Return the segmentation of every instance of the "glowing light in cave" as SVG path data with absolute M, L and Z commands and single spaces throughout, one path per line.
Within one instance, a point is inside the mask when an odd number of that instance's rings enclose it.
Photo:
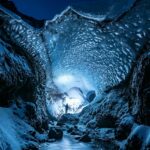
M 62 74 L 58 76 L 55 78 L 54 76 L 54 82 L 58 88 L 61 92 L 65 92 L 72 88 L 73 87 L 77 87 L 81 89 L 82 89 L 83 93 L 87 93 L 86 92 L 94 89 L 92 85 L 88 81 L 86 78 L 80 75 L 81 76 L 77 75 L 79 76 L 71 74 L 70 74 Z
M 84 95 L 83 94 L 83 93 L 80 88 L 76 87 L 74 87 L 70 89 L 64 93 L 63 98 L 57 97 L 59 98 L 54 101 L 47 101 L 47 107 L 50 114 L 54 117 L 58 118 L 62 116 L 63 114 L 67 113 L 71 113 L 72 114 L 81 112 L 84 107 L 88 104 L 88 100 L 87 102 Z M 66 111 L 66 105 L 68 105 L 68 108 L 66 113 Z
M 55 76 L 54 75 L 53 80 L 59 91 L 63 96 L 61 97 L 56 97 L 53 99 L 52 97 L 52 101 L 47 101 L 47 105 L 49 113 L 53 116 L 57 118 L 58 118 L 64 114 L 67 113 L 72 113 L 72 114 L 81 112 L 84 107 L 89 103 L 86 98 L 87 93 L 92 90 L 94 90 L 93 86 L 90 83 L 88 79 L 84 76 L 72 74 L 57 74 L 57 76 Z M 67 107 L 67 112 L 66 110 Z
M 72 98 L 66 97 L 65 102 L 65 103 L 69 105 L 69 108 L 67 113 L 77 113 L 81 111 L 83 107 L 83 105 L 81 101 L 81 99 L 76 98 Z
M 79 88 L 75 87 L 73 88 L 72 88 L 68 91 L 66 97 L 65 95 L 64 103 L 66 106 L 67 104 L 69 108 L 68 109 L 68 113 L 77 113 L 81 111 L 85 105 L 86 103 L 84 96 L 82 92 Z
M 62 84 L 68 84 L 74 80 L 73 76 L 69 75 L 63 75 L 58 77 L 56 82 Z

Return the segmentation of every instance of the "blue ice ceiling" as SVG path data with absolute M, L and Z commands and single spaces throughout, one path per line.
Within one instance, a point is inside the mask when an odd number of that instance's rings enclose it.
M 125 37 L 124 30 L 125 28 L 129 28 L 128 31 L 135 35 L 137 31 L 132 31 L 133 27 L 128 27 L 128 18 L 124 20 L 127 25 L 124 26 L 124 23 L 120 22 L 118 26 L 110 25 L 103 31 L 96 26 L 95 23 L 90 23 L 90 21 L 86 21 L 77 18 L 77 16 L 73 14 L 69 15 L 70 11 L 65 10 L 68 14 L 63 14 L 55 20 L 54 19 L 52 24 L 46 23 L 44 35 L 46 40 L 47 45 L 51 55 L 52 65 L 53 78 L 56 84 L 62 92 L 68 91 L 71 87 L 80 87 L 84 91 L 94 90 L 99 91 L 105 87 L 116 84 L 125 79 L 126 76 L 129 72 L 131 63 L 134 58 L 134 54 L 131 50 L 131 46 L 127 44 L 126 39 L 129 37 Z M 57 1 L 41 0 L 37 1 L 33 0 L 31 1 L 11 0 L 14 1 L 18 10 L 25 14 L 33 17 L 39 19 L 52 19 L 57 13 L 60 14 L 66 8 L 70 5 L 82 16 L 105 20 L 119 17 L 123 13 L 131 8 L 135 0 L 111 0 L 107 1 L 101 0 L 92 0 L 94 1 L 87 0 L 79 1 L 71 0 Z M 137 39 L 136 35 L 134 38 Z M 117 32 L 112 32 L 114 30 Z M 66 80 L 68 83 L 67 85 Z

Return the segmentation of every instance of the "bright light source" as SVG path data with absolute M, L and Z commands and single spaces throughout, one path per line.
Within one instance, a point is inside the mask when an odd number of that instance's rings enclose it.
M 57 83 L 62 84 L 68 84 L 74 80 L 73 76 L 69 75 L 61 75 L 63 76 L 59 76 L 56 81 Z
M 65 106 L 66 105 L 68 105 L 69 109 L 68 107 L 68 113 L 77 113 L 81 111 L 85 103 L 85 101 L 84 96 L 82 92 L 79 88 L 73 87 L 75 88 L 72 88 L 68 91 L 64 101 Z
M 64 97 L 59 97 L 59 96 L 52 102 L 54 103 L 50 102 L 47 103 L 49 111 L 51 115 L 56 117 L 57 118 L 66 113 L 77 113 L 81 112 L 84 107 L 88 104 L 88 102 L 85 97 L 89 91 L 93 90 L 93 88 L 88 80 L 83 76 L 76 75 L 72 74 L 59 74 L 53 78 L 53 80 L 58 89 L 59 89 L 60 93 L 64 94 Z
M 88 80 L 81 76 L 77 76 L 70 74 L 64 74 L 60 75 L 56 77 L 53 79 L 55 84 L 62 93 L 67 91 L 73 87 L 77 87 L 81 89 L 82 89 L 83 92 L 86 92 L 94 89 L 92 85 L 88 82 Z
M 89 103 L 86 101 L 84 96 L 83 93 L 80 88 L 74 87 L 65 92 L 63 97 L 59 97 L 54 101 L 47 101 L 47 105 L 49 113 L 53 116 L 57 118 L 58 118 L 64 114 L 66 113 L 70 113 L 72 114 L 81 112 L 83 108 L 84 107 Z
M 65 102 L 66 105 L 67 103 L 69 107 L 67 113 L 76 113 L 80 112 L 83 107 L 83 103 L 81 99 L 76 98 L 72 98 L 66 97 Z

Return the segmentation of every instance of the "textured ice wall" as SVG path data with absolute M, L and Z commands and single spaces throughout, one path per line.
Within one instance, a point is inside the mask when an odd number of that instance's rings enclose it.
M 119 83 L 125 79 L 129 73 L 131 68 L 132 63 L 138 53 L 142 48 L 146 40 L 145 39 L 149 38 L 148 34 L 150 29 L 149 26 L 150 24 L 148 16 L 149 14 L 149 5 L 148 0 L 142 0 L 136 2 L 135 7 L 121 16 L 115 21 L 110 23 L 104 21 L 100 22 L 87 18 L 75 11 L 71 9 L 71 8 L 63 12 L 63 14 L 55 18 L 55 20 L 46 23 L 45 36 L 49 45 L 48 45 L 51 50 L 50 55 L 52 62 L 52 69 L 54 80 L 64 75 L 71 76 L 74 78 L 73 82 L 67 87 L 61 84 L 60 85 L 61 89 L 66 90 L 72 86 L 76 85 L 80 87 L 83 85 L 86 90 L 94 89 L 98 92 L 102 91 L 105 87 L 109 86 L 113 86 Z

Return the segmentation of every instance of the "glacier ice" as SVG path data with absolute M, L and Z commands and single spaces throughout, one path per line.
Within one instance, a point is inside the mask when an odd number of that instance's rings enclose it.
M 123 17 L 115 23 L 105 23 L 105 19 L 102 21 L 97 22 L 89 18 L 80 12 L 78 12 L 71 8 L 67 8 L 61 15 L 57 16 L 51 21 L 47 21 L 45 27 L 44 34 L 47 43 L 51 43 L 48 47 L 50 51 L 50 57 L 52 61 L 52 73 L 54 80 L 60 90 L 67 90 L 74 86 L 80 87 L 83 91 L 95 90 L 98 96 L 105 88 L 109 87 L 114 86 L 120 83 L 126 79 L 130 72 L 131 67 L 139 51 L 141 50 L 145 40 L 143 40 L 147 38 L 147 25 L 144 20 L 142 23 L 141 19 L 143 16 L 143 12 L 137 13 L 138 10 L 131 10 L 128 16 Z M 57 82 L 62 76 L 69 76 L 75 79 L 73 80 L 79 83 L 75 86 L 75 82 L 68 78 L 66 84 L 64 79 L 61 80 L 64 81 L 63 85 Z M 144 17 L 147 17 L 146 14 L 150 13 L 146 11 Z M 82 86 L 86 81 L 85 87 Z M 104 27 L 102 26 L 104 22 Z

